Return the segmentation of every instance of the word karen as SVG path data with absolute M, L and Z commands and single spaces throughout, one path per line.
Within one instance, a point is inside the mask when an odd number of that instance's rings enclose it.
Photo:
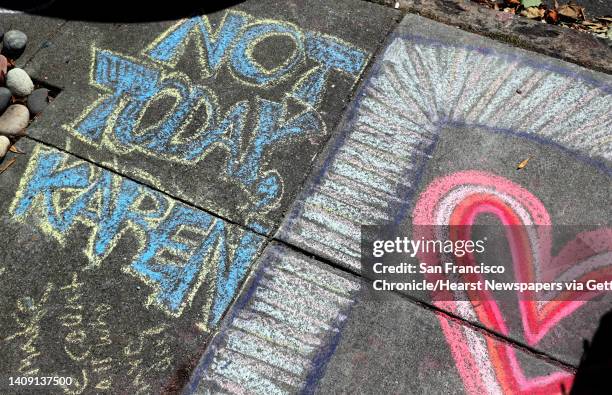
M 364 69 L 368 57 L 365 52 L 333 37 L 313 32 L 305 32 L 291 23 L 273 20 L 258 20 L 242 12 L 228 11 L 214 32 L 207 16 L 183 20 L 158 37 L 141 55 L 147 60 L 140 61 L 105 50 L 93 49 L 91 84 L 106 92 L 73 123 L 65 127 L 76 137 L 91 144 L 101 145 L 121 155 L 133 150 L 173 162 L 194 164 L 202 160 L 214 149 L 225 150 L 227 161 L 220 173 L 251 195 L 250 210 L 263 213 L 275 207 L 283 192 L 282 179 L 275 169 L 261 169 L 266 166 L 265 156 L 273 149 L 294 139 L 324 133 L 326 126 L 318 111 L 332 73 L 341 73 L 355 81 Z M 236 102 L 225 110 L 221 110 L 217 94 L 210 88 L 218 85 L 212 80 L 225 66 L 237 84 L 254 91 L 253 98 Z M 256 60 L 262 44 L 270 39 L 287 41 L 292 50 L 275 52 L 274 56 L 282 57 L 274 67 L 266 67 Z M 207 84 L 194 83 L 189 77 L 175 70 L 178 60 L 185 56 L 196 57 L 201 77 Z M 269 88 L 286 82 L 293 88 L 283 94 L 280 102 L 264 99 L 258 94 L 265 94 Z M 159 115 L 159 120 L 153 124 L 146 123 L 146 111 L 165 100 L 174 103 Z M 198 49 L 187 55 L 186 47 L 191 43 Z M 254 126 L 246 126 L 252 117 Z
M 210 283 L 215 292 L 206 292 L 208 300 L 205 304 L 211 310 L 205 312 L 207 323 L 216 324 L 232 299 L 240 282 L 260 247 L 261 239 L 254 234 L 229 227 L 223 222 L 203 212 L 178 203 L 159 193 L 141 185 L 80 161 L 70 160 L 67 155 L 54 150 L 38 148 L 34 152 L 11 208 L 14 218 L 24 221 L 31 215 L 42 229 L 63 244 L 77 222 L 90 228 L 85 253 L 91 263 L 86 268 L 98 267 L 112 251 L 125 233 L 130 232 L 138 242 L 134 249 L 136 256 L 124 271 L 140 278 L 155 290 L 148 301 L 173 316 L 180 316 L 186 304 L 190 303 L 202 282 Z

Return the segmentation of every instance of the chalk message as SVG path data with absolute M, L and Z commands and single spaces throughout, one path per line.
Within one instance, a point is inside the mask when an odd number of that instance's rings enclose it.
M 31 218 L 46 233 L 55 237 L 60 244 L 64 244 L 67 237 L 74 236 L 73 229 L 77 223 L 83 224 L 90 230 L 86 237 L 87 243 L 83 251 L 89 262 L 82 269 L 93 269 L 102 265 L 122 237 L 129 232 L 137 241 L 133 261 L 122 270 L 139 278 L 155 290 L 150 296 L 147 304 L 156 306 L 172 316 L 180 316 L 185 306 L 189 304 L 202 283 L 209 277 L 215 286 L 214 292 L 206 292 L 210 297 L 207 304 L 205 324 L 216 324 L 232 299 L 239 284 L 260 248 L 261 238 L 252 233 L 228 227 L 225 222 L 198 210 L 179 203 L 158 192 L 94 166 L 77 160 L 59 151 L 37 147 L 33 154 L 11 207 L 11 212 L 16 220 L 25 221 Z
M 245 210 L 249 226 L 264 233 L 271 229 L 257 218 L 278 205 L 283 192 L 283 180 L 277 169 L 269 168 L 265 156 L 287 142 L 324 133 L 326 127 L 319 110 L 332 74 L 341 73 L 355 81 L 365 66 L 368 56 L 365 52 L 337 38 L 315 32 L 305 31 L 293 24 L 279 20 L 257 19 L 242 12 L 228 11 L 215 30 L 206 15 L 182 20 L 162 34 L 141 52 L 142 60 L 92 47 L 91 85 L 105 92 L 73 122 L 64 127 L 74 136 L 90 144 L 103 147 L 117 154 L 125 154 L 135 151 L 171 162 L 194 165 L 203 160 L 214 150 L 224 150 L 226 162 L 219 174 L 247 193 L 249 202 Z M 245 86 L 253 93 L 253 98 L 239 101 L 225 108 L 221 108 L 215 86 L 210 80 L 223 68 L 229 71 L 238 89 Z M 270 39 L 282 39 L 289 42 L 292 49 L 273 67 L 262 65 L 256 58 L 258 46 Z M 185 55 L 199 64 L 200 77 L 195 81 L 177 69 L 177 64 Z M 282 82 L 295 81 L 280 101 L 266 100 L 260 94 Z M 173 102 L 156 123 L 149 125 L 142 120 L 150 109 L 164 100 Z M 187 45 L 195 46 L 198 50 L 187 53 Z M 289 111 L 289 104 L 296 105 L 300 111 Z M 253 119 L 253 126 L 247 127 L 247 119 Z

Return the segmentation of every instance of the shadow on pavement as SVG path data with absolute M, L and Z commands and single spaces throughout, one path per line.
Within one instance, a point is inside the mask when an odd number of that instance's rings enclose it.
M 0 0 L 0 6 L 5 13 L 14 11 L 69 20 L 76 20 L 101 22 L 131 23 L 170 20 L 174 20 L 190 16 L 196 13 L 205 14 L 227 8 L 242 2 L 244 0 L 230 0 L 210 2 L 205 1 L 201 2 L 180 0 L 174 0 L 166 2 L 144 4 L 140 3 L 132 3 L 128 0 L 110 0 L 85 2 L 72 0 Z
M 591 342 L 585 341 L 584 348 L 585 350 L 575 378 L 574 385 L 569 395 L 580 395 L 603 394 L 610 393 L 612 378 L 612 310 L 602 317 L 598 328 Z

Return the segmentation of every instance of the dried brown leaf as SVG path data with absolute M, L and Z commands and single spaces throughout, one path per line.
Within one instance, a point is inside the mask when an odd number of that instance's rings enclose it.
M 526 167 L 528 163 L 531 158 L 528 158 L 520 162 L 517 166 L 517 170 L 520 170 Z
M 7 170 L 16 162 L 16 158 L 11 158 L 5 163 L 0 166 L 0 174 L 1 174 Z
M 9 149 L 10 152 L 18 154 L 24 154 L 26 153 L 22 151 L 14 145 L 12 145 Z
M 557 11 L 561 17 L 573 20 L 585 20 L 584 13 L 584 8 L 580 6 L 573 4 L 567 4 L 558 6 Z
M 526 17 L 530 19 L 540 19 L 544 17 L 545 11 L 544 9 L 541 9 L 537 7 L 530 7 L 521 11 L 520 15 Z

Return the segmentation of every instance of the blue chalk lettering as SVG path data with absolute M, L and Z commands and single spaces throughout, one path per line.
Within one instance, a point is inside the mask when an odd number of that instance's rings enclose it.
M 259 116 L 258 120 L 251 143 L 235 175 L 246 185 L 251 185 L 256 181 L 262 161 L 262 158 L 267 148 L 276 144 L 280 141 L 292 137 L 303 136 L 309 134 L 315 134 L 324 129 L 321 117 L 313 110 L 308 110 L 287 121 L 284 120 L 286 112 L 286 106 L 282 104 L 258 98 Z
M 304 56 L 304 51 L 303 34 L 299 31 L 290 25 L 278 22 L 268 21 L 270 22 L 252 24 L 247 26 L 234 47 L 231 54 L 231 62 L 232 68 L 237 74 L 248 82 L 258 85 L 270 85 L 279 81 L 288 75 L 292 69 L 302 61 Z M 282 35 L 291 38 L 295 46 L 293 54 L 281 65 L 271 70 L 267 70 L 253 59 L 252 52 L 257 43 L 261 42 L 266 38 L 276 35 Z
M 259 238 L 254 234 L 246 231 L 241 238 L 231 260 L 229 257 L 226 244 L 222 242 L 219 246 L 220 250 L 217 274 L 215 300 L 212 310 L 211 324 L 216 325 L 229 305 L 237 291 L 239 284 L 245 276 L 250 263 L 254 260 L 259 247 Z
M 48 221 L 55 230 L 64 233 L 71 227 L 78 214 L 84 211 L 95 190 L 96 185 L 90 185 L 89 179 L 90 169 L 85 164 L 61 170 L 59 168 L 64 158 L 61 153 L 46 153 L 41 155 L 41 159 L 37 161 L 35 169 L 26 187 L 14 209 L 14 215 L 18 217 L 23 216 L 30 208 L 36 198 L 42 195 L 44 211 Z M 61 189 L 82 190 L 76 199 L 61 212 L 57 212 L 53 200 L 53 193 Z
M 202 267 L 206 257 L 210 254 L 218 240 L 224 239 L 223 226 L 222 221 L 216 221 L 212 229 L 200 245 L 194 248 L 182 242 L 175 239 L 176 233 L 183 227 L 188 226 L 207 230 L 211 225 L 213 218 L 208 214 L 183 206 L 175 206 L 170 214 L 159 226 L 148 233 L 148 242 L 146 247 L 130 267 L 144 277 L 156 284 L 159 288 L 156 298 L 157 302 L 172 312 L 177 313 Z M 164 250 L 173 255 L 179 254 L 188 257 L 185 263 L 183 258 L 177 258 L 177 263 L 158 261 L 159 257 Z
M 108 254 L 113 242 L 122 229 L 129 222 L 140 227 L 145 232 L 149 232 L 152 227 L 151 223 L 160 218 L 167 210 L 168 202 L 159 192 L 148 190 L 130 180 L 122 180 L 119 184 L 118 188 L 114 188 L 112 181 L 113 177 L 111 173 L 105 172 L 101 175 L 100 182 L 103 192 L 97 220 L 98 224 L 94 237 L 93 252 L 100 259 Z M 136 203 L 145 195 L 154 202 L 154 208 L 145 212 L 136 207 Z
M 317 107 L 320 102 L 331 71 L 335 70 L 346 73 L 356 77 L 360 74 L 365 66 L 367 59 L 367 54 L 363 51 L 350 46 L 333 37 L 307 31 L 305 39 L 305 50 L 308 58 L 321 64 L 310 70 L 294 87 L 292 95 L 296 98 Z
M 175 30 L 171 32 L 149 50 L 146 54 L 152 59 L 161 62 L 173 64 L 182 53 L 189 38 L 196 28 L 196 34 L 200 34 L 201 40 L 206 50 L 207 62 L 208 68 L 214 72 L 220 67 L 227 52 L 247 21 L 247 17 L 243 14 L 231 11 L 226 14 L 221 23 L 221 26 L 217 29 L 216 33 L 212 32 L 206 16 L 200 17 L 194 17 L 185 21 L 177 26 Z
M 198 137 L 190 144 L 183 149 L 185 159 L 192 160 L 202 155 L 207 150 L 216 144 L 223 146 L 228 149 L 230 158 L 227 163 L 228 173 L 231 173 L 240 152 L 241 141 L 249 109 L 249 105 L 248 101 L 242 101 L 237 103 L 230 109 L 225 117 L 218 122 L 216 112 L 210 115 L 214 122 L 212 126 L 200 132 Z M 211 111 L 215 111 L 214 107 Z
M 75 125 L 74 129 L 83 136 L 93 141 L 100 141 L 103 132 L 107 126 L 111 115 L 118 109 L 121 99 L 127 96 L 131 99 L 124 110 L 123 113 L 138 113 L 148 99 L 156 93 L 160 72 L 138 64 L 107 51 L 96 50 L 94 78 L 95 83 L 111 91 L 111 95 L 103 99 L 93 108 L 86 113 L 82 120 Z
M 193 109 L 201 105 L 205 106 L 207 115 L 214 119 L 217 105 L 213 95 L 206 89 L 199 86 L 190 87 L 175 79 L 169 79 L 161 81 L 156 94 L 161 94 L 167 89 L 173 89 L 180 93 L 174 106 L 157 125 L 150 127 L 145 130 L 138 130 L 138 121 L 144 109 L 139 101 L 132 107 L 127 106 L 120 114 L 115 129 L 115 137 L 125 145 L 140 145 L 156 152 L 163 152 L 169 154 L 183 153 L 185 147 L 194 144 L 190 142 L 183 144 L 173 144 L 172 140 L 176 133 L 183 125 Z

